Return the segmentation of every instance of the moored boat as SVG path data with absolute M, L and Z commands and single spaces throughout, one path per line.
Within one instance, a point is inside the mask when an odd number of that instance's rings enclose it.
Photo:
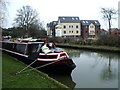
M 8 41 L 0 41 L 2 43 L 2 47 L 1 49 L 2 51 L 7 53 L 17 58 L 27 64 L 29 64 L 33 62 L 35 62 L 31 65 L 34 67 L 40 67 L 39 69 L 44 72 L 53 73 L 66 74 L 70 74 L 75 67 L 76 67 L 73 61 L 72 62 L 72 58 L 71 60 L 68 55 L 65 51 L 61 49 L 56 47 L 54 43 L 50 43 L 42 41 L 26 42 L 20 42 L 16 41 L 18 42 Z

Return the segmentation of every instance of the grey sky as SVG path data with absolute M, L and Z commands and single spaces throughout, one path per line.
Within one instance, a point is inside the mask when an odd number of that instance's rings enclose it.
M 39 13 L 40 20 L 44 22 L 44 27 L 46 27 L 46 23 L 48 23 L 50 22 L 58 19 L 58 16 L 77 16 L 81 19 L 80 20 L 86 19 L 89 20 L 87 19 L 94 20 L 99 20 L 101 24 L 101 28 L 103 28 L 107 29 L 107 21 L 104 21 L 102 18 L 102 16 L 100 12 L 101 11 L 101 7 L 109 8 L 113 8 L 117 10 L 118 8 L 118 1 L 120 0 L 7 0 L 9 1 L 8 10 L 9 14 L 8 17 L 8 21 L 5 25 L 5 26 L 10 27 L 12 26 L 13 20 L 15 17 L 18 9 L 19 9 L 24 5 L 29 5 Z M 117 20 L 113 20 L 112 27 L 118 27 L 118 22 Z

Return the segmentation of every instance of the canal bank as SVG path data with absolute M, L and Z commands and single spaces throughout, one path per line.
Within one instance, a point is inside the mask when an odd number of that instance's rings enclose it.
M 21 70 L 25 67 L 26 67 L 26 65 L 18 60 L 17 60 L 14 58 L 3 53 L 2 56 L 2 86 L 3 90 L 5 88 L 68 88 L 68 87 L 53 79 L 46 74 L 41 72 L 37 70 L 32 71 L 24 73 L 21 73 L 16 75 L 16 71 L 17 72 Z M 29 69 L 32 67 L 28 68 Z
M 63 43 L 60 43 L 62 44 L 58 43 L 56 44 L 58 47 L 67 48 L 79 49 L 86 50 L 96 51 L 100 51 L 111 52 L 120 53 L 120 48 L 116 47 L 103 46 L 91 45 L 83 45 L 71 44 L 65 43 L 67 44 Z

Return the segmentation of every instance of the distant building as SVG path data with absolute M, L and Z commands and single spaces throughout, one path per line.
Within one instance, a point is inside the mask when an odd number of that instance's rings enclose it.
M 107 35 L 108 33 L 108 31 L 104 29 L 100 29 L 100 35 Z
M 58 23 L 58 21 L 53 21 L 49 23 L 47 23 L 47 35 L 50 37 L 55 37 L 55 27 Z
M 111 28 L 111 35 L 116 36 L 120 36 L 120 29 L 116 28 Z
M 84 39 L 91 38 L 97 38 L 100 33 L 100 24 L 98 20 L 82 20 L 80 21 L 81 23 L 81 34 Z
M 98 20 L 80 20 L 79 17 L 75 17 L 74 15 L 74 17 L 70 16 L 59 16 L 57 21 L 53 21 L 47 24 L 47 35 L 50 37 L 82 37 L 83 39 L 92 38 L 97 38 L 100 34 L 101 33 L 100 28 L 100 24 Z
M 81 28 L 80 21 L 79 17 L 72 17 L 68 16 L 70 17 L 63 16 L 62 17 L 58 17 L 58 23 L 60 30 L 60 34 L 61 32 L 60 36 L 65 37 L 80 37 L 81 33 Z

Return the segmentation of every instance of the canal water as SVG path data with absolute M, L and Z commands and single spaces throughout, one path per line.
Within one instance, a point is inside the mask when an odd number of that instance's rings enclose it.
M 119 55 L 115 53 L 101 52 L 94 52 L 81 50 L 69 49 L 64 49 L 69 55 L 73 60 L 76 65 L 76 68 L 72 71 L 71 75 L 66 76 L 56 75 L 49 75 L 53 78 L 68 86 L 73 89 L 74 88 L 118 88 L 118 61 L 120 61 L 120 57 Z
M 72 71 L 71 75 L 48 75 L 51 77 L 68 86 L 73 89 L 76 88 L 118 88 L 118 61 L 120 61 L 120 57 L 119 55 L 115 53 L 97 52 L 86 51 L 82 50 L 68 49 L 63 49 L 65 50 L 76 65 L 76 68 Z

